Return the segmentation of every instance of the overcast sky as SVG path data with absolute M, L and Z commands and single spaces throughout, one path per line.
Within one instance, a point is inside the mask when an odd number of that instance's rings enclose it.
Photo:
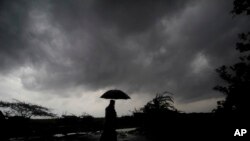
M 131 100 L 121 100 L 116 102 L 116 109 L 119 116 L 129 114 L 136 108 L 143 106 L 159 92 L 168 91 L 174 93 L 175 106 L 180 110 L 187 112 L 207 112 L 215 108 L 217 100 L 222 99 L 223 95 L 212 88 L 221 82 L 214 70 L 224 64 L 231 64 L 236 61 L 238 56 L 235 46 L 237 39 L 237 34 L 249 29 L 250 21 L 244 17 L 233 17 L 230 13 L 233 6 L 232 0 L 113 0 L 39 0 L 32 1 L 28 0 L 0 0 L 0 100 L 7 100 L 18 99 L 52 108 L 54 113 L 80 114 L 85 112 L 94 116 L 104 116 L 104 110 L 109 101 L 98 98 L 108 89 L 120 89 L 130 95 Z

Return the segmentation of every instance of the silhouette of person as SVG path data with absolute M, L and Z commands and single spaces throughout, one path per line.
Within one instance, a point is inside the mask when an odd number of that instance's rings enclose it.
M 116 127 L 116 119 L 117 117 L 115 109 L 115 102 L 114 100 L 110 100 L 110 104 L 106 107 L 105 114 L 105 120 L 104 129 L 100 139 L 100 141 L 117 141 L 117 134 L 115 130 L 116 129 L 115 125 Z

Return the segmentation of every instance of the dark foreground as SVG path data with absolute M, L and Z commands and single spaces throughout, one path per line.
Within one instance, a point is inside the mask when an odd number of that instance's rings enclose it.
M 16 141 L 99 141 L 101 134 L 101 132 L 91 132 L 85 133 L 87 132 L 83 132 L 81 133 L 69 133 L 65 135 L 61 134 L 56 134 L 53 136 L 45 138 L 46 137 L 38 137 L 40 136 L 32 137 L 26 137 L 12 138 L 9 140 Z M 118 141 L 149 141 L 149 139 L 144 136 L 137 133 L 136 132 L 136 128 L 127 128 L 125 129 L 119 129 L 117 130 L 118 136 Z
M 197 139 L 202 140 L 205 138 L 213 139 L 214 140 L 231 138 L 236 140 L 240 139 L 244 139 L 248 137 L 250 133 L 247 133 L 242 136 L 237 135 L 237 137 L 234 136 L 237 129 L 245 129 L 249 132 L 249 115 L 240 115 L 236 114 L 232 115 L 218 115 L 210 113 L 196 113 L 192 114 L 176 113 L 156 114 L 158 113 L 148 114 L 136 113 L 132 116 L 128 116 L 119 118 L 117 123 L 118 141 L 161 141 L 171 139 L 182 139 L 183 137 L 188 140 L 191 139 Z M 18 118 L 8 119 L 5 123 L 1 125 L 1 141 L 5 140 L 20 141 L 86 141 L 99 141 L 103 126 L 104 118 L 85 118 L 67 117 L 69 118 L 57 119 L 35 120 Z

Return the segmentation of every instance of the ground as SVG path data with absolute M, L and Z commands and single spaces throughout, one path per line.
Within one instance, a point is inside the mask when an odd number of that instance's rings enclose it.
M 14 141 L 51 141 L 88 141 L 99 141 L 101 134 L 100 130 L 99 132 L 91 133 L 70 133 L 66 135 L 58 134 L 55 135 L 51 138 L 34 137 L 18 138 L 13 138 L 9 140 Z M 119 129 L 117 130 L 118 134 L 118 141 L 150 141 L 144 136 L 130 131 L 135 131 L 135 128 L 128 128 L 126 129 Z

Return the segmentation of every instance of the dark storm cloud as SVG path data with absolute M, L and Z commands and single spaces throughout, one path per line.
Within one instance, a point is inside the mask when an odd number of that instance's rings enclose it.
M 123 34 L 126 34 L 140 32 L 147 30 L 156 24 L 163 16 L 169 16 L 176 14 L 185 8 L 185 6 L 188 2 L 189 1 L 171 0 L 160 0 L 156 1 L 152 0 L 136 0 L 138 1 L 130 0 L 125 1 L 123 0 L 109 0 L 107 1 L 103 1 L 99 3 L 97 3 L 97 9 L 98 15 L 106 24 L 117 27 L 122 32 L 126 32 Z
M 0 59 L 1 71 L 7 71 L 11 68 L 19 64 L 19 63 L 23 63 L 22 52 L 24 52 L 25 48 L 25 43 L 22 38 L 23 29 L 25 25 L 25 23 L 27 16 L 27 5 L 26 3 L 22 3 L 23 1 L 14 2 L 12 1 L 1 1 L 0 4 L 0 18 L 1 16 L 0 23 L 0 45 L 1 49 L 0 54 Z
M 68 1 L 62 0 L 64 1 L 52 1 L 53 6 L 53 10 L 52 14 L 58 18 L 65 25 L 69 28 L 75 28 L 75 26 L 83 26 L 85 23 L 90 22 L 96 26 L 100 26 L 104 28 L 115 28 L 120 31 L 118 32 L 123 34 L 130 35 L 129 33 L 140 33 L 147 30 L 153 26 L 164 16 L 169 16 L 174 15 L 178 13 L 184 9 L 186 5 L 190 2 L 189 0 L 185 1 L 177 0 L 156 0 L 158 1 L 150 0 L 125 0 L 127 1 L 121 0 L 112 0 L 100 1 L 96 0 L 92 1 Z M 72 26 L 72 22 L 74 23 Z
M 29 27 L 29 22 L 30 10 L 40 4 L 36 3 L 37 5 L 27 0 L 13 1 L 4 0 L 0 2 L 0 59 L 0 67 L 1 65 L 0 73 L 7 73 L 19 68 L 19 67 L 31 62 L 38 62 L 42 61 L 40 57 L 44 57 L 42 50 L 38 48 L 30 45 L 29 41 L 33 39 L 32 34 L 27 30 Z
M 120 88 L 133 93 L 153 93 L 168 90 L 173 92 L 178 99 L 189 101 L 219 96 L 213 92 L 212 87 L 217 84 L 214 69 L 220 65 L 229 63 L 236 58 L 234 52 L 234 44 L 237 38 L 237 33 L 248 29 L 249 21 L 243 18 L 233 19 L 229 12 L 232 8 L 232 1 L 178 1 L 164 0 L 160 1 L 146 0 L 135 0 L 79 1 L 57 1 L 40 1 L 31 3 L 26 1 L 16 2 L 2 2 L 1 9 L 1 33 L 1 72 L 10 72 L 21 67 L 31 68 L 28 72 L 20 76 L 24 87 L 33 90 L 62 90 L 78 86 L 93 90 L 111 88 Z

